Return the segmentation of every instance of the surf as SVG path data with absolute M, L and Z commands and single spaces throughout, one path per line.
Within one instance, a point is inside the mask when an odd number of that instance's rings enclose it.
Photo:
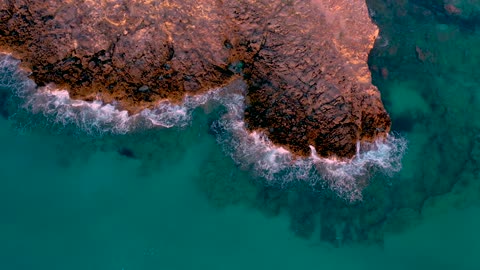
M 152 108 L 143 110 L 137 114 L 129 115 L 127 111 L 118 109 L 114 104 L 106 104 L 99 100 L 91 101 L 74 100 L 70 98 L 68 91 L 50 85 L 39 87 L 28 77 L 28 73 L 19 68 L 19 61 L 8 55 L 1 55 L 0 60 L 0 87 L 10 89 L 15 97 L 19 107 L 34 115 L 41 115 L 49 122 L 59 126 L 73 125 L 89 136 L 101 136 L 105 134 L 124 134 L 140 129 L 187 127 L 192 122 L 192 112 L 201 106 L 204 110 L 220 106 L 224 107 L 226 112 L 213 122 L 211 128 L 223 150 L 229 156 L 243 169 L 252 171 L 255 175 L 264 179 L 268 184 L 285 186 L 296 181 L 303 181 L 313 185 L 320 184 L 329 188 L 347 201 L 362 201 L 362 192 L 372 174 L 380 172 L 391 177 L 402 168 L 401 159 L 407 147 L 407 141 L 398 135 L 392 134 L 373 143 L 357 142 L 357 154 L 349 160 L 319 157 L 312 145 L 310 157 L 297 157 L 286 149 L 271 142 L 266 135 L 259 131 L 248 131 L 244 121 L 246 84 L 240 79 L 225 87 L 213 89 L 203 94 L 184 97 L 182 104 L 173 104 L 167 101 L 162 101 Z

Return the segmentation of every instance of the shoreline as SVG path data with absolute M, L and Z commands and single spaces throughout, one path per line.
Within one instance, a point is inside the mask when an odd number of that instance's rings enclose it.
M 67 89 L 70 98 L 115 105 L 134 114 L 145 108 L 152 110 L 165 100 L 178 106 L 188 94 L 197 95 L 219 87 L 226 87 L 240 77 L 247 84 L 244 120 L 249 131 L 263 131 L 271 141 L 288 149 L 299 156 L 309 157 L 313 145 L 319 156 L 349 158 L 355 156 L 357 141 L 372 142 L 387 136 L 391 125 L 390 118 L 382 103 L 379 91 L 371 82 L 371 75 L 367 65 L 368 55 L 378 34 L 378 28 L 371 20 L 364 0 L 315 0 L 290 3 L 248 0 L 244 3 L 221 3 L 211 0 L 204 1 L 192 12 L 182 0 L 173 5 L 141 0 L 125 3 L 121 2 L 64 4 L 57 0 L 47 5 L 36 3 L 29 5 L 0 5 L 2 13 L 0 31 L 0 48 L 13 50 L 22 57 L 22 66 L 31 70 L 30 76 L 40 88 L 54 83 L 58 89 Z
M 401 158 L 406 147 L 406 141 L 391 134 L 372 143 L 365 142 L 357 143 L 356 155 L 348 159 L 331 157 L 326 158 L 316 155 L 314 150 L 310 156 L 299 156 L 288 149 L 271 141 L 264 132 L 247 130 L 244 119 L 245 101 L 244 92 L 247 86 L 243 81 L 239 80 L 228 88 L 218 88 L 201 95 L 186 97 L 180 106 L 166 102 L 160 104 L 154 110 L 146 109 L 135 115 L 130 115 L 125 111 L 121 111 L 109 104 L 71 99 L 67 91 L 48 87 L 35 87 L 25 94 L 20 94 L 24 107 L 31 113 L 44 115 L 49 122 L 64 125 L 72 124 L 87 134 L 93 136 L 100 136 L 105 133 L 124 134 L 136 129 L 161 127 L 165 128 L 184 127 L 191 123 L 193 109 L 204 106 L 223 106 L 228 110 L 213 125 L 217 142 L 223 147 L 225 152 L 240 166 L 253 168 L 253 173 L 271 182 L 284 184 L 293 181 L 305 181 L 312 183 L 325 181 L 339 196 L 349 201 L 361 201 L 361 193 L 373 168 L 389 175 L 401 169 Z M 21 83 L 34 84 L 24 73 L 22 78 L 16 78 Z

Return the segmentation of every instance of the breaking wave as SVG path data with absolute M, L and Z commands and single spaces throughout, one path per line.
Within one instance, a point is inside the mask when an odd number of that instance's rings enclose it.
M 295 181 L 305 181 L 312 184 L 324 184 L 346 200 L 353 201 L 362 199 L 362 192 L 371 173 L 379 171 L 391 175 L 401 169 L 401 159 L 406 148 L 406 142 L 403 138 L 393 135 L 373 143 L 358 143 L 356 156 L 348 161 L 317 157 L 314 147 L 310 157 L 300 158 L 293 155 L 287 150 L 273 144 L 262 132 L 251 132 L 246 129 L 244 120 L 246 84 L 239 79 L 226 87 L 215 89 L 201 95 L 186 97 L 180 106 L 166 101 L 162 102 L 152 109 L 146 109 L 135 115 L 130 115 L 125 111 L 119 110 L 113 105 L 97 101 L 89 102 L 78 100 L 72 100 L 66 90 L 57 89 L 52 85 L 37 87 L 25 71 L 18 68 L 19 61 L 8 55 L 0 56 L 0 87 L 12 89 L 14 94 L 20 99 L 19 106 L 33 114 L 42 114 L 51 122 L 62 125 L 72 124 L 91 135 L 101 135 L 105 133 L 124 134 L 138 128 L 152 128 L 157 127 L 166 128 L 186 126 L 191 122 L 193 109 L 203 105 L 224 106 L 227 112 L 212 124 L 212 128 L 226 153 L 245 169 L 250 169 L 268 182 L 281 185 Z
M 262 132 L 249 132 L 246 128 L 243 120 L 244 104 L 244 97 L 237 95 L 223 100 L 223 104 L 229 109 L 227 114 L 214 124 L 217 131 L 217 141 L 224 146 L 225 151 L 238 163 L 242 166 L 252 168 L 254 172 L 268 181 L 284 185 L 293 181 L 306 181 L 312 184 L 325 184 L 343 198 L 350 201 L 362 200 L 362 192 L 371 173 L 380 172 L 390 177 L 402 168 L 401 160 L 408 144 L 405 139 L 391 134 L 385 139 L 380 139 L 373 143 L 358 143 L 356 156 L 349 160 L 332 159 L 322 158 L 316 155 L 315 147 L 311 146 L 312 152 L 311 157 L 297 157 L 284 148 L 273 144 Z

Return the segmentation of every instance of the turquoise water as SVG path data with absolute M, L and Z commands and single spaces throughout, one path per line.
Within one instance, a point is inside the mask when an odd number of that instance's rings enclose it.
M 460 210 L 434 209 L 413 227 L 402 233 L 387 235 L 383 247 L 375 246 L 354 245 L 336 248 L 314 236 L 309 240 L 299 238 L 289 231 L 289 219 L 287 215 L 267 216 L 245 205 L 234 205 L 220 209 L 211 205 L 195 181 L 213 149 L 218 148 L 213 138 L 203 134 L 193 143 L 189 143 L 182 155 L 171 161 L 166 158 L 153 159 L 148 168 L 138 160 L 126 158 L 111 150 L 86 150 L 69 146 L 69 138 L 32 134 L 21 136 L 10 128 L 7 121 L 0 120 L 3 160 L 0 169 L 2 173 L 1 192 L 0 254 L 2 269 L 255 269 L 404 269 L 408 267 L 412 269 L 478 269 L 480 264 L 476 258 L 480 251 L 480 207 L 471 207 Z
M 0 218 L 0 269 L 167 269 L 443 269 L 480 270 L 480 151 L 480 72 L 477 67 L 480 56 L 480 35 L 475 1 L 463 1 L 461 16 L 452 18 L 438 11 L 443 6 L 425 1 L 375 4 L 374 0 L 370 3 L 382 32 L 370 59 L 374 83 L 379 87 L 386 107 L 392 116 L 394 133 L 408 141 L 408 148 L 402 160 L 403 169 L 391 177 L 373 171 L 362 201 L 348 202 L 321 184 L 304 181 L 282 182 L 265 180 L 255 174 L 255 163 L 236 163 L 231 156 L 234 139 L 223 134 L 218 122 L 226 110 L 214 105 L 194 110 L 188 126 L 165 129 L 136 129 L 123 135 L 87 135 L 78 123 L 65 126 L 53 112 L 42 117 L 42 111 L 18 109 L 26 97 L 14 97 L 23 86 L 20 79 L 6 85 L 7 71 L 2 70 L 0 97 Z

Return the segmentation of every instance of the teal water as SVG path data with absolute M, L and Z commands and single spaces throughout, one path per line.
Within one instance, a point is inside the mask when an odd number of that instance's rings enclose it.
M 52 124 L 53 115 L 47 117 L 15 108 L 20 103 L 12 86 L 0 88 L 0 154 L 0 269 L 167 269 L 444 269 L 473 270 L 480 269 L 480 125 L 480 72 L 477 67 L 480 56 L 480 37 L 476 1 L 462 1 L 462 16 L 450 17 L 440 11 L 444 5 L 427 1 L 375 1 L 370 2 L 382 35 L 371 55 L 370 63 L 375 83 L 380 89 L 385 104 L 392 117 L 394 131 L 408 141 L 408 149 L 402 160 L 403 169 L 392 177 L 373 173 L 362 202 L 347 202 L 328 190 L 301 181 L 282 185 L 265 181 L 253 175 L 251 165 L 236 164 L 227 154 L 212 126 L 224 111 L 213 108 L 195 110 L 190 125 L 180 128 L 139 130 L 122 135 L 91 136 L 84 133 L 75 125 Z
M 221 209 L 212 207 L 194 181 L 212 149 L 218 147 L 213 139 L 205 135 L 201 136 L 175 161 L 160 160 L 153 162 L 147 174 L 141 162 L 124 157 L 113 151 L 93 151 L 69 148 L 68 141 L 57 136 L 26 135 L 20 136 L 8 126 L 7 121 L 1 119 L 2 156 L 6 157 L 0 165 L 2 174 L 0 211 L 2 215 L 0 226 L 0 262 L 3 269 L 244 269 L 402 269 L 414 269 L 478 269 L 480 265 L 477 259 L 480 249 L 480 208 L 472 206 L 461 210 L 434 210 L 406 232 L 387 235 L 383 247 L 356 245 L 335 248 L 314 236 L 309 240 L 300 239 L 289 231 L 288 215 L 266 216 L 246 205 L 234 205 Z

